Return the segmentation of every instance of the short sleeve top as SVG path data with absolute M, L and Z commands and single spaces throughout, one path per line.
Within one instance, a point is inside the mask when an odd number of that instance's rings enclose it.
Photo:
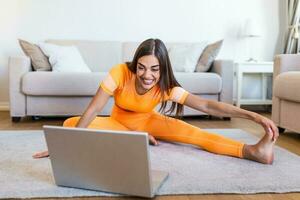
M 137 112 L 151 112 L 161 101 L 161 92 L 157 84 L 144 94 L 142 95 L 138 94 L 135 87 L 135 81 L 136 77 L 135 73 L 131 72 L 126 64 L 118 64 L 111 69 L 109 73 L 101 83 L 100 87 L 107 93 L 114 96 L 115 104 L 119 107 L 126 110 Z M 164 94 L 164 99 L 165 101 L 169 100 L 181 104 L 183 104 L 185 100 L 189 93 L 181 87 L 175 87 L 171 89 L 170 94 Z

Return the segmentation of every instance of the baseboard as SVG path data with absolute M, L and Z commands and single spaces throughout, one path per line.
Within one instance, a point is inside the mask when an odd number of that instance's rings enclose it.
M 9 111 L 9 102 L 0 102 L 0 111 Z

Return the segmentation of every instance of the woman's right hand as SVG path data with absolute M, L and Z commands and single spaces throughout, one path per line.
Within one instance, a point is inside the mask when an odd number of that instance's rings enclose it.
M 151 135 L 148 135 L 149 140 L 150 144 L 155 146 L 159 145 L 158 141 Z
M 47 151 L 43 151 L 35 153 L 32 157 L 36 159 L 47 157 L 49 157 L 49 152 Z

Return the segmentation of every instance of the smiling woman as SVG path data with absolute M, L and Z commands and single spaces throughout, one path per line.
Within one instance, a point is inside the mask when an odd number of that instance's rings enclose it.
M 273 147 L 278 136 L 278 130 L 272 121 L 260 115 L 232 106 L 232 105 L 204 99 L 196 96 L 183 89 L 177 81 L 173 73 L 167 50 L 163 42 L 158 39 L 148 39 L 140 44 L 136 51 L 132 62 L 117 65 L 112 68 L 106 78 L 102 81 L 96 94 L 93 98 L 88 107 L 81 117 L 74 117 L 67 119 L 62 126 L 69 127 L 78 127 L 100 129 L 123 130 L 128 130 L 148 132 L 151 143 L 157 145 L 158 143 L 155 138 L 168 141 L 192 144 L 211 152 L 219 154 L 254 160 L 262 163 L 269 164 L 273 163 Z M 169 117 L 163 114 L 176 111 L 177 118 L 182 112 L 184 105 L 212 115 L 234 117 L 238 117 L 250 119 L 262 125 L 266 132 L 265 136 L 255 145 L 250 145 L 215 134 L 211 133 L 189 124 L 181 120 Z M 110 117 L 98 117 L 97 115 L 102 109 L 109 99 L 110 95 L 114 96 L 115 103 Z M 34 154 L 35 158 L 48 156 L 48 151 Z M 166 105 L 167 101 L 172 101 L 172 106 L 166 111 Z M 155 107 L 161 103 L 160 113 L 155 111 Z
M 136 76 L 135 86 L 138 93 L 143 94 L 149 90 L 156 86 L 159 90 L 161 107 L 159 111 L 162 111 L 164 114 L 171 113 L 176 109 L 176 117 L 182 114 L 183 110 L 183 105 L 173 100 L 171 107 L 166 111 L 167 100 L 165 95 L 170 95 L 174 87 L 174 90 L 176 86 L 181 87 L 174 75 L 168 53 L 167 49 L 162 41 L 158 39 L 149 39 L 141 43 L 137 49 L 133 58 L 132 62 L 128 62 L 126 63 L 128 67 Z M 173 92 L 173 94 L 178 94 L 176 93 Z
M 160 76 L 159 62 L 157 58 L 156 57 L 152 55 L 147 55 L 149 56 L 145 56 L 141 57 L 137 65 L 136 77 L 137 77 L 135 84 L 137 91 L 140 94 L 144 94 L 158 83 Z

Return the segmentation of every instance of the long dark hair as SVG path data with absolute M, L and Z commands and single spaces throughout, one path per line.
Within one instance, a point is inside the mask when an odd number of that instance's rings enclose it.
M 135 53 L 132 61 L 126 63 L 129 69 L 134 73 L 136 73 L 138 59 L 144 56 L 149 55 L 153 55 L 157 58 L 159 62 L 160 72 L 160 78 L 158 84 L 160 90 L 161 96 L 161 100 L 162 102 L 160 107 L 159 112 L 166 114 L 170 114 L 174 112 L 176 107 L 176 112 L 175 117 L 178 118 L 182 116 L 183 110 L 183 105 L 179 104 L 180 103 L 172 102 L 170 109 L 166 110 L 167 103 L 165 100 L 164 94 L 170 95 L 170 92 L 173 87 L 177 86 L 181 87 L 181 86 L 176 79 L 173 73 L 170 60 L 169 58 L 167 49 L 162 41 L 158 39 L 147 39 L 140 44 L 137 49 Z

